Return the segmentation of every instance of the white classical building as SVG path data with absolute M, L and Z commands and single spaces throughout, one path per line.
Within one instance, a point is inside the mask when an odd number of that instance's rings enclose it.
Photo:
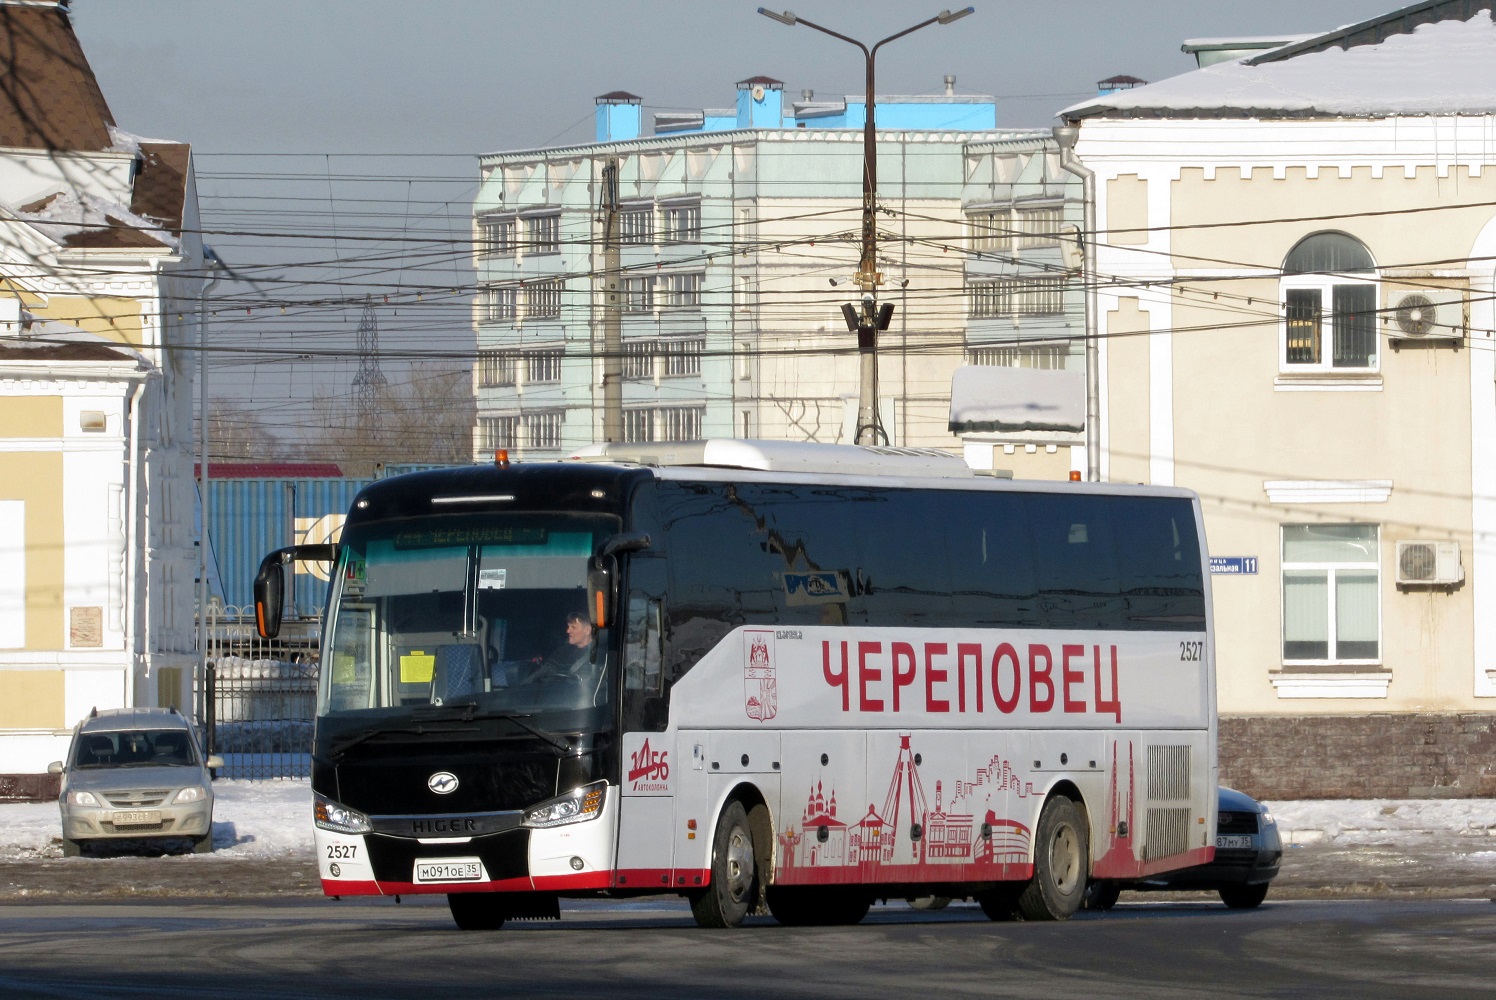
M 1193 487 L 1203 498 L 1214 569 L 1222 716 L 1310 718 L 1304 733 L 1391 732 L 1368 716 L 1433 718 L 1496 710 L 1496 159 L 1496 25 L 1489 2 L 1422 2 L 1356 25 L 1265 49 L 1253 39 L 1230 58 L 1168 80 L 1088 100 L 1061 113 L 1080 129 L 1076 151 L 1095 177 L 1104 478 Z M 1187 50 L 1230 50 L 1229 39 Z
M 52 789 L 45 766 L 65 753 L 69 728 L 92 709 L 145 704 L 191 706 L 195 639 L 193 613 L 195 557 L 191 352 L 197 341 L 203 259 L 189 146 L 137 138 L 117 129 L 61 4 L 0 2 L 0 36 L 12 75 L 37 85 L 0 91 L 0 378 L 0 798 L 45 794 Z

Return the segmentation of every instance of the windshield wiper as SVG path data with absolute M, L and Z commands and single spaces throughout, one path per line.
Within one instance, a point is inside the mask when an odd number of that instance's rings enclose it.
M 476 731 L 471 727 L 417 726 L 374 727 L 356 732 L 334 743 L 329 749 L 328 754 L 331 759 L 340 759 L 352 748 L 373 738 L 390 735 L 404 735 L 423 736 L 430 734 L 459 733 Z M 457 719 L 452 721 L 470 721 L 470 717 Z
M 490 710 L 480 711 L 475 700 L 425 709 L 417 709 L 413 717 L 421 718 L 452 719 L 464 722 L 498 719 L 508 721 L 544 742 L 563 756 L 570 756 L 575 752 L 573 746 L 524 721 L 532 717 L 528 714 Z M 460 708 L 460 713 L 452 714 Z

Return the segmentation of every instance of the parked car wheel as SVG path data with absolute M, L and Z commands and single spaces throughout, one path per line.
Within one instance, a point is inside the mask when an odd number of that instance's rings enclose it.
M 209 854 L 213 852 L 214 848 L 211 832 L 209 834 L 194 839 L 192 843 L 192 854 Z
M 908 900 L 908 905 L 916 910 L 933 911 L 941 910 L 948 906 L 952 901 L 951 897 L 935 895 L 929 895 Z
M 1104 911 L 1112 909 L 1116 904 L 1120 896 L 1121 887 L 1118 883 L 1109 881 L 1093 881 L 1087 885 L 1083 908 L 1089 910 Z
M 82 842 L 64 837 L 62 840 L 62 853 L 64 857 L 76 857 L 81 856 L 82 850 Z

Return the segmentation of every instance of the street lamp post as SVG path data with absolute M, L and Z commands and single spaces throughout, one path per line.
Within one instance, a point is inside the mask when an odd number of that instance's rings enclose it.
M 877 178 L 875 124 L 875 61 L 878 50 L 886 44 L 932 24 L 948 24 L 975 11 L 969 6 L 954 12 L 948 10 L 887 37 L 869 47 L 862 42 L 800 17 L 789 11 L 776 12 L 760 7 L 758 13 L 787 25 L 801 24 L 856 46 L 864 54 L 866 73 L 866 118 L 864 128 L 864 156 L 862 208 L 861 261 L 854 281 L 862 290 L 860 307 L 849 304 L 842 307 L 849 329 L 857 334 L 860 365 L 859 407 L 854 441 L 859 444 L 888 444 L 888 437 L 878 413 L 878 368 L 876 351 L 877 333 L 889 327 L 894 307 L 892 302 L 879 306 L 876 292 L 883 278 L 876 265 L 876 220 Z

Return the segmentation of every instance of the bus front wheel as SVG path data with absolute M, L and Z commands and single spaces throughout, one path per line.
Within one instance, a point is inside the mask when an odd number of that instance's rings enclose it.
M 1045 803 L 1039 819 L 1035 841 L 1033 877 L 1018 898 L 1018 911 L 1026 920 L 1066 920 L 1081 907 L 1087 883 L 1089 851 L 1088 834 L 1079 809 L 1071 799 L 1058 795 Z
M 448 893 L 447 898 L 450 912 L 458 928 L 465 931 L 497 930 L 503 926 L 509 913 L 497 894 L 472 892 L 468 893 Z
M 714 835 L 709 887 L 690 898 L 694 918 L 699 926 L 707 928 L 732 928 L 740 925 L 757 904 L 759 882 L 757 874 L 753 838 L 747 815 L 741 803 L 734 801 L 727 805 L 719 819 Z

